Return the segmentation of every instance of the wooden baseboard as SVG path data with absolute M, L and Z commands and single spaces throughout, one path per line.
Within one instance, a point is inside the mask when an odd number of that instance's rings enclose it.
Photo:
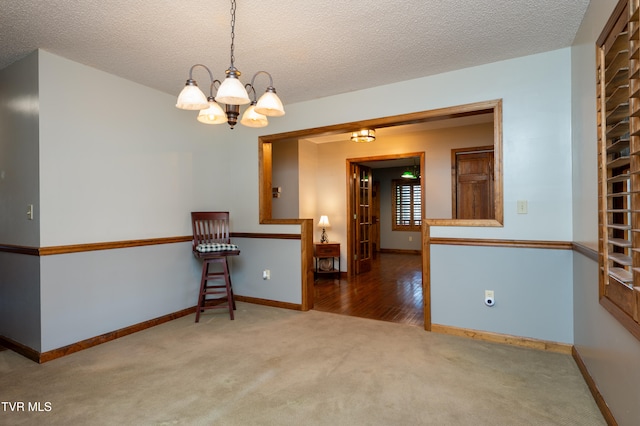
M 554 342 L 515 336 L 497 333 L 460 328 L 456 327 L 437 324 L 432 324 L 431 327 L 432 332 L 470 338 L 489 342 L 505 344 L 527 348 L 547 351 L 567 354 L 571 354 L 573 346 L 570 344 Z
M 194 313 L 195 311 L 195 306 L 186 309 L 136 324 L 117 330 L 97 336 L 56 349 L 41 353 L 33 349 L 0 335 L 0 344 L 38 363 L 42 363 L 68 355 L 100 344 L 105 343 L 130 334 L 147 329 L 160 324 Z
M 14 351 L 36 362 L 41 363 L 47 362 L 85 349 L 123 337 L 196 312 L 196 306 L 186 309 L 117 330 L 97 336 L 56 349 L 42 353 L 38 351 L 6 337 L 0 335 L 0 346 Z M 295 310 L 300 310 L 302 305 L 243 296 L 235 296 L 235 300 L 256 304 Z
M 617 426 L 617 423 L 606 402 L 600 392 L 595 382 L 591 376 L 588 370 L 577 349 L 573 346 L 572 351 L 572 355 L 592 395 L 604 418 L 609 426 Z
M 399 249 L 388 249 L 382 248 L 378 250 L 381 253 L 402 254 L 415 254 L 417 255 L 422 254 L 420 250 Z
M 40 354 L 39 352 L 27 346 L 13 340 L 4 336 L 0 336 L 0 343 L 4 348 L 9 349 L 35 362 L 39 362 Z
M 302 310 L 302 304 L 297 304 L 291 303 L 271 300 L 238 295 L 234 295 L 235 300 L 238 301 L 250 303 L 255 304 L 294 310 Z

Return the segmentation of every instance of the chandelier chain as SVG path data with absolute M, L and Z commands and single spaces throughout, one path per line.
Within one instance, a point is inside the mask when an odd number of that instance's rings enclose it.
M 231 64 L 230 69 L 234 69 L 234 62 L 235 58 L 234 54 L 234 50 L 235 44 L 234 46 L 235 32 L 235 20 L 236 2 L 235 0 L 231 0 L 231 41 L 230 52 L 231 56 L 230 57 Z

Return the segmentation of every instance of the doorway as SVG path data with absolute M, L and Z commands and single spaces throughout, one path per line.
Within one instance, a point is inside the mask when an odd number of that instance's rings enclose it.
M 419 163 L 419 170 L 424 170 L 425 164 L 425 155 L 423 151 L 399 154 L 347 159 L 347 173 L 349 177 L 346 190 L 348 202 L 347 221 L 347 261 L 348 267 L 347 276 L 357 275 L 369 271 L 376 251 L 380 249 L 380 199 L 378 190 L 374 201 L 373 192 L 376 180 L 373 170 L 377 169 L 399 167 Z M 418 181 L 420 186 L 419 215 L 421 219 L 418 225 L 422 226 L 423 221 L 422 216 L 425 211 L 424 182 L 419 176 Z M 377 247 L 373 248 L 375 240 Z
M 454 219 L 492 219 L 494 215 L 493 206 L 494 202 L 493 183 L 493 171 L 494 153 L 493 146 L 484 146 L 486 147 L 455 149 L 452 150 L 452 194 Z
M 272 213 L 272 203 L 274 183 L 272 179 L 272 146 L 276 143 L 313 139 L 333 138 L 347 135 L 364 127 L 402 132 L 414 126 L 428 126 L 432 129 L 446 127 L 455 128 L 460 121 L 479 123 L 484 123 L 489 126 L 494 148 L 494 208 L 495 214 L 493 219 L 454 219 L 451 214 L 451 196 L 448 191 L 448 200 L 433 205 L 448 206 L 449 212 L 444 214 L 424 215 L 425 219 L 421 225 L 422 281 L 424 289 L 424 329 L 431 330 L 429 255 L 430 251 L 430 226 L 502 226 L 503 221 L 502 146 L 502 100 L 494 100 L 432 110 L 294 131 L 284 133 L 259 136 L 258 141 L 259 173 L 259 224 L 283 224 L 300 226 L 300 234 L 290 236 L 301 240 L 301 298 L 300 309 L 304 311 L 313 308 L 314 275 L 313 270 L 313 247 L 314 235 L 318 232 L 316 224 L 320 214 L 319 209 L 326 210 L 326 206 L 334 207 L 334 217 L 344 218 L 349 205 L 349 199 L 344 192 L 344 158 L 358 156 L 354 155 L 346 157 L 336 156 L 333 149 L 323 156 L 334 161 L 331 166 L 316 170 L 323 173 L 322 182 L 312 187 L 324 191 L 316 197 L 323 202 L 317 206 L 312 202 L 313 210 L 308 214 L 302 212 L 303 203 L 298 204 L 301 210 L 297 215 L 275 219 Z M 351 246 L 353 241 L 347 242 L 351 233 L 346 231 L 350 221 L 335 224 L 332 220 L 332 232 L 344 244 Z M 304 178 L 309 179 L 308 161 L 303 167 L 301 162 L 299 170 L 308 174 Z M 451 186 L 451 170 L 447 165 L 448 181 L 447 187 Z M 429 187 L 441 188 L 429 180 Z M 353 247 L 348 247 L 347 255 L 353 251 Z M 343 163 L 336 169 L 336 160 Z M 468 134 L 468 138 L 473 138 L 473 134 Z M 315 160 L 318 156 L 308 156 Z M 397 152 L 397 145 L 392 151 Z M 349 148 L 355 153 L 356 148 Z

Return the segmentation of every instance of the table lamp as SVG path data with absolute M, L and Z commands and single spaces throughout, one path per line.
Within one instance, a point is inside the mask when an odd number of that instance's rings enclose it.
M 328 216 L 324 215 L 322 215 L 318 224 L 319 225 L 317 226 L 322 228 L 321 240 L 319 241 L 322 243 L 328 243 L 328 238 L 326 232 L 326 227 L 330 227 L 330 222 L 329 224 Z

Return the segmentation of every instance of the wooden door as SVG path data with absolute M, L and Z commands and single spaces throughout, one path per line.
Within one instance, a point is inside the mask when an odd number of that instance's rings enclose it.
M 372 214 L 372 172 L 370 168 L 356 164 L 352 164 L 351 176 L 353 180 L 352 212 L 353 212 L 352 223 L 353 240 L 354 242 L 353 270 L 355 275 L 365 272 L 370 271 L 372 266 L 372 243 L 371 236 Z
M 468 149 L 460 150 L 452 150 L 453 173 L 452 179 L 453 211 L 456 219 L 493 219 L 495 215 L 494 200 L 494 184 L 493 173 L 494 153 L 492 149 L 476 148 L 472 150 Z
M 380 248 L 380 212 L 379 189 L 379 182 L 375 181 L 374 180 L 372 190 L 372 219 L 371 230 L 372 252 L 372 256 L 374 260 Z

